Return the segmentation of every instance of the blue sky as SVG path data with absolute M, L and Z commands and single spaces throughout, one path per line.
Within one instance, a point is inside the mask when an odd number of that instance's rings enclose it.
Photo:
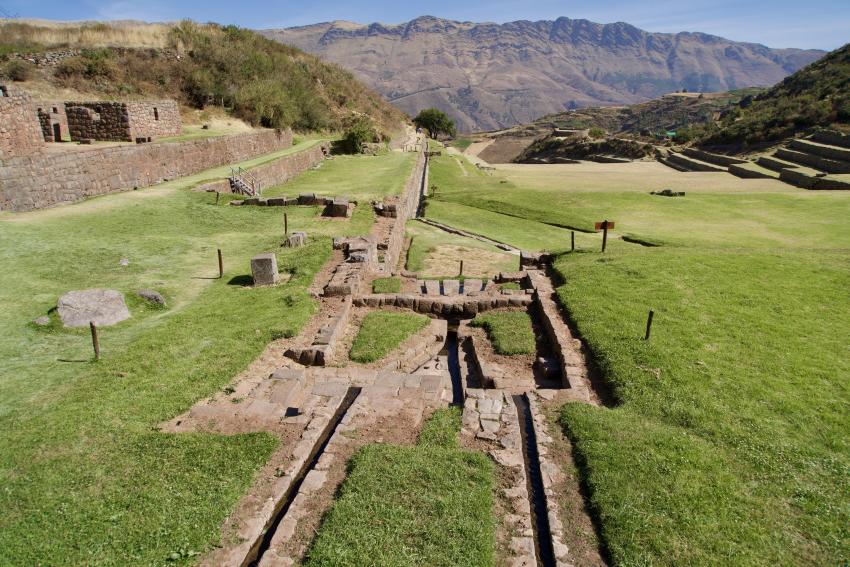
M 782 0 L 745 2 L 722 0 L 661 0 L 649 2 L 630 0 L 585 0 L 581 2 L 546 0 L 472 0 L 460 1 L 432 0 L 425 2 L 390 0 L 355 1 L 335 0 L 235 0 L 0 0 L 0 12 L 21 17 L 70 20 L 91 19 L 137 19 L 149 21 L 170 21 L 189 18 L 199 21 L 213 21 L 255 28 L 286 27 L 339 19 L 368 23 L 372 22 L 397 23 L 426 14 L 458 20 L 502 22 L 523 19 L 554 19 L 560 16 L 583 18 L 602 23 L 624 21 L 650 31 L 672 32 L 683 31 L 702 31 L 736 40 L 762 43 L 771 47 L 789 47 L 834 49 L 850 41 L 850 0 Z

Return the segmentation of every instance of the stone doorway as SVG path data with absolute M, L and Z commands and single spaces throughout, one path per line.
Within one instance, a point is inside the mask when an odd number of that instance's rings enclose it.
M 53 141 L 56 142 L 62 142 L 62 137 L 61 126 L 59 123 L 55 123 L 52 125 L 53 131 Z

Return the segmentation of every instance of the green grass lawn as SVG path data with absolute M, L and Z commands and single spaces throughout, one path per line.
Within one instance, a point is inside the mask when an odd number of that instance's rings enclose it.
M 468 138 L 460 138 L 452 141 L 449 145 L 452 147 L 458 148 L 461 152 L 465 151 L 473 142 L 473 140 Z
M 372 285 L 373 289 L 373 293 L 399 293 L 401 288 L 401 280 L 397 277 L 390 277 L 386 278 L 378 278 L 374 280 Z
M 386 152 L 375 156 L 350 156 L 346 155 L 334 156 L 333 160 L 324 161 L 319 169 L 306 171 L 298 177 L 282 185 L 263 190 L 263 197 L 271 197 L 283 195 L 296 196 L 300 193 L 313 193 L 329 196 L 346 196 L 359 201 L 361 207 L 369 208 L 369 201 L 400 193 L 415 163 L 416 154 L 407 152 Z
M 150 189 L 106 196 L 70 206 L 29 213 L 0 215 L 2 273 L 0 280 L 0 454 L 0 565 L 66 564 L 185 564 L 218 540 L 221 523 L 276 445 L 274 437 L 266 434 L 227 436 L 158 433 L 156 425 L 188 409 L 194 402 L 223 388 L 274 338 L 296 334 L 316 308 L 306 289 L 330 252 L 330 236 L 360 233 L 371 224 L 371 213 L 342 223 L 320 221 L 318 207 L 289 207 L 290 225 L 308 232 L 311 244 L 298 250 L 279 248 L 282 237 L 281 212 L 272 208 L 215 206 L 210 194 L 187 191 L 195 183 L 218 176 L 221 168 Z M 38 329 L 29 322 L 48 311 L 65 291 L 95 287 L 115 288 L 126 294 L 133 318 L 101 331 L 102 361 L 94 364 L 87 330 Z M 236 283 L 250 273 L 250 256 L 267 250 L 277 251 L 280 270 L 293 274 L 288 284 L 252 290 Z M 144 287 L 160 290 L 169 302 L 166 310 L 148 309 L 133 294 Z M 216 247 L 223 249 L 225 278 L 217 277 Z M 119 259 L 127 257 L 130 266 L 120 267 Z
M 429 318 L 423 315 L 395 312 L 370 312 L 364 319 L 352 346 L 350 353 L 351 360 L 362 363 L 371 363 L 382 359 L 404 341 L 423 329 L 429 324 Z
M 485 454 L 458 449 L 457 434 L 460 427 L 460 412 L 457 407 L 438 411 L 425 424 L 418 444 L 412 448 L 378 444 L 365 446 L 351 459 L 350 472 L 332 509 L 326 517 L 308 554 L 306 566 L 355 566 L 405 567 L 413 565 L 483 567 L 494 564 L 493 464 Z
M 850 229 L 850 192 L 808 192 L 779 183 L 734 179 L 729 175 L 664 173 L 653 165 L 552 167 L 509 166 L 488 177 L 470 169 L 470 177 L 463 177 L 457 165 L 438 157 L 432 161 L 432 182 L 440 186 L 428 209 L 435 219 L 496 238 L 493 215 L 527 218 L 528 226 L 565 226 L 590 231 L 593 222 L 605 218 L 617 221 L 606 255 L 598 253 L 599 234 L 577 233 L 578 253 L 561 255 L 555 267 L 565 278 L 558 295 L 589 346 L 618 404 L 613 410 L 569 403 L 561 413 L 560 422 L 574 443 L 604 543 L 615 565 L 834 565 L 846 563 L 850 540 L 850 498 L 846 489 L 850 463 L 850 389 L 846 377 L 850 375 Z M 524 247 L 534 244 L 520 225 L 500 227 L 505 241 Z M 688 192 L 685 198 L 667 199 L 647 194 L 652 184 Z M 642 340 L 648 309 L 656 311 L 651 341 Z M 650 249 L 618 240 L 620 234 L 663 245 Z M 547 235 L 536 249 L 557 249 Z
M 527 312 L 497 312 L 484 315 L 477 315 L 471 324 L 476 327 L 480 327 L 485 329 L 496 353 L 506 355 L 532 354 L 536 352 L 536 344 L 530 317 Z

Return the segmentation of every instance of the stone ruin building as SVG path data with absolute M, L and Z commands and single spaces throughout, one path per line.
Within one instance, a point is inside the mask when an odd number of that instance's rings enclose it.
M 44 144 L 44 136 L 37 117 L 31 106 L 31 100 L 28 94 L 10 85 L 0 85 L 0 159 L 6 159 L 11 157 L 32 155 L 41 151 Z
M 76 141 L 85 139 L 105 141 L 148 141 L 148 138 L 173 136 L 181 134 L 181 122 L 179 110 L 176 101 L 164 100 L 140 102 L 65 102 L 65 108 L 71 139 Z
M 154 138 L 180 135 L 181 121 L 178 104 L 174 100 L 106 102 L 76 102 L 34 101 L 28 93 L 12 85 L 0 84 L 0 159 L 31 155 L 44 150 L 45 142 L 78 141 L 98 141 L 147 142 Z

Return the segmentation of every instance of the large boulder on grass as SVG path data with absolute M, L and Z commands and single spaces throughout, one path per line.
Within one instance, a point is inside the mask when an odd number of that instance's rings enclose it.
M 116 324 L 130 317 L 130 313 L 126 305 L 123 294 L 117 290 L 97 289 L 71 291 L 60 297 L 58 303 L 58 313 L 65 327 L 80 327 L 87 326 L 92 321 L 98 326 L 108 326 Z

